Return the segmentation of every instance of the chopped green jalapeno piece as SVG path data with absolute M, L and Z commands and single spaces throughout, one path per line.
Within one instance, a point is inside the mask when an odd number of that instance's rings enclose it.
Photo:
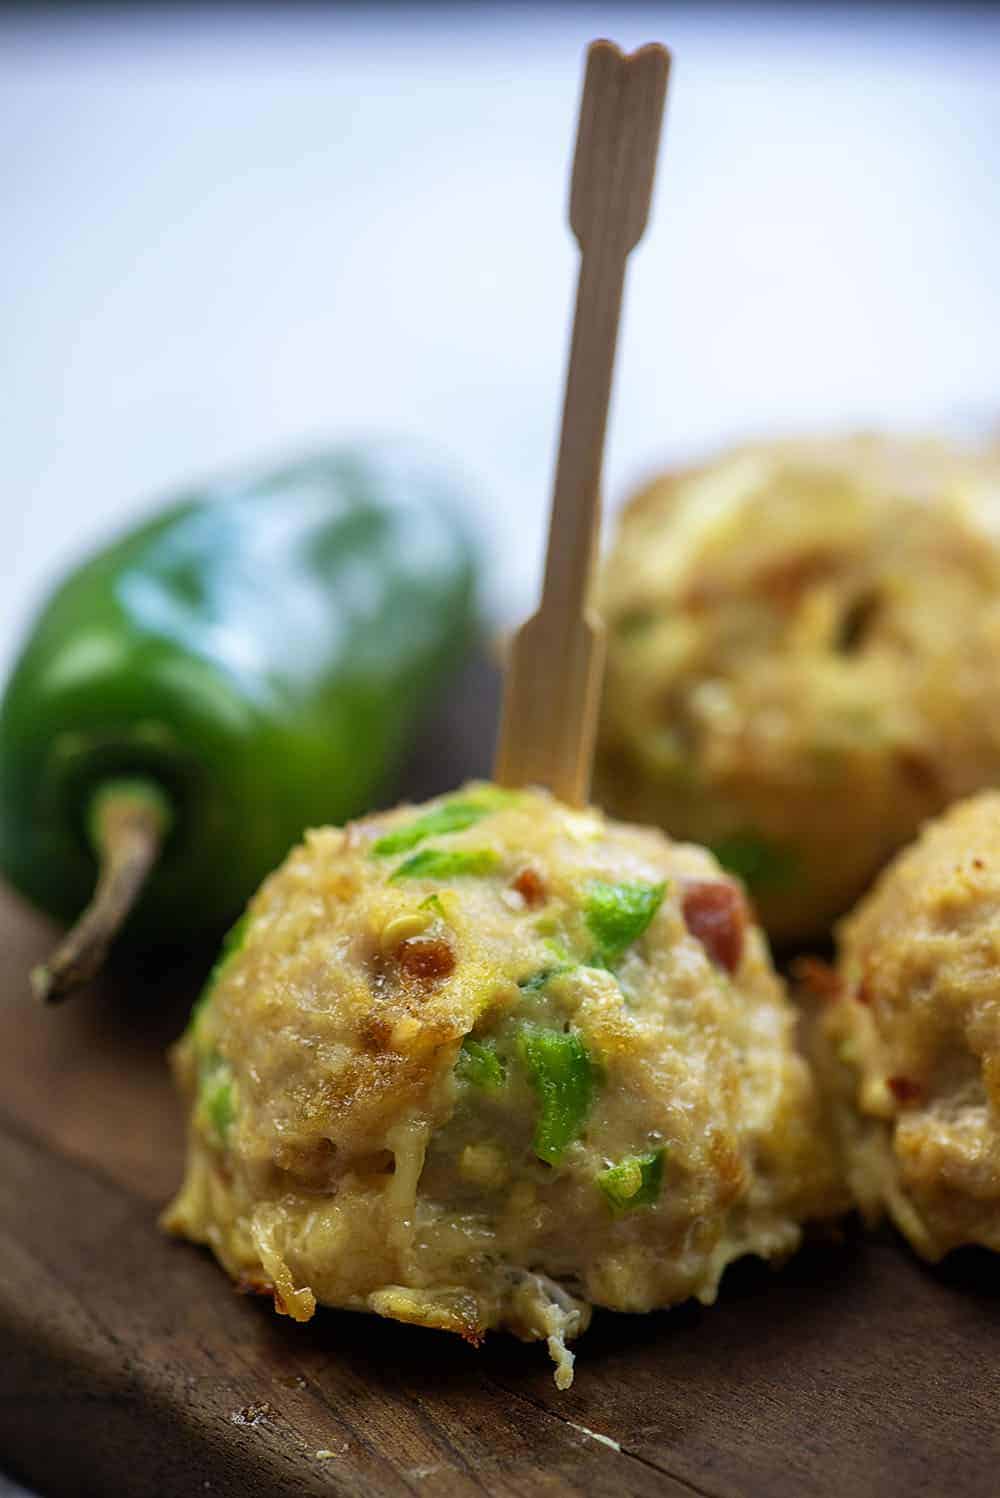
M 595 1079 L 595 1069 L 586 1046 L 577 1034 L 526 1025 L 521 1031 L 518 1041 L 519 1052 L 540 1105 L 532 1146 L 537 1157 L 552 1165 L 560 1161 L 569 1145 L 578 1137 L 591 1108 Z
M 596 879 L 589 884 L 584 909 L 584 919 L 589 931 L 596 941 L 591 960 L 594 965 L 610 967 L 621 957 L 627 948 L 646 931 L 663 900 L 666 884 L 651 885 L 639 882 L 612 883 Z
M 202 1069 L 200 1088 L 200 1106 L 217 1139 L 221 1144 L 225 1143 L 236 1114 L 235 1085 L 230 1066 L 219 1055 L 213 1055 L 205 1063 Z
M 456 850 L 424 849 L 416 853 L 397 868 L 390 877 L 392 881 L 410 878 L 433 878 L 446 879 L 465 876 L 481 876 L 492 872 L 499 863 L 499 856 L 492 849 Z
M 711 850 L 725 869 L 741 878 L 751 892 L 778 891 L 790 888 L 802 875 L 801 863 L 794 850 L 788 846 L 768 839 L 751 831 L 737 833 L 720 840 L 711 846 Z
M 468 1035 L 464 1040 L 454 1070 L 463 1080 L 486 1091 L 497 1092 L 503 1087 L 506 1077 L 504 1065 L 497 1053 L 493 1042 L 477 1040 Z
M 235 1106 L 233 1094 L 233 1084 L 231 1080 L 219 1078 L 213 1084 L 206 1101 L 206 1111 L 214 1129 L 220 1140 L 225 1141 L 235 1116 Z
M 655 1151 L 626 1157 L 598 1174 L 597 1183 L 616 1215 L 641 1206 L 653 1205 L 658 1199 L 662 1183 L 664 1148 Z
M 419 817 L 414 821 L 378 839 L 372 846 L 373 855 L 381 857 L 408 851 L 430 837 L 441 836 L 468 828 L 497 810 L 499 805 L 493 797 L 470 799 L 453 799 Z

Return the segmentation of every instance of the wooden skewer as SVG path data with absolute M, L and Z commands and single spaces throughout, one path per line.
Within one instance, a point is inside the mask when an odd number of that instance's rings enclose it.
M 587 606 L 600 531 L 600 489 L 604 442 L 627 257 L 645 231 L 652 191 L 670 62 L 665 48 L 651 43 L 628 57 L 608 41 L 596 41 L 589 47 L 573 167 L 569 219 L 582 254 L 552 506 L 544 583 L 539 610 L 522 626 L 511 643 L 494 777 L 503 786 L 543 785 L 571 805 L 586 805 L 589 795 L 604 656 L 603 626 Z

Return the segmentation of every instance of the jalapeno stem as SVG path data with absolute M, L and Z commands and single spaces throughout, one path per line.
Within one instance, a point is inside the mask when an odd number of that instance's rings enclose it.
M 88 831 L 98 862 L 98 878 L 92 900 L 46 962 L 32 970 L 32 988 L 37 998 L 46 1003 L 60 1002 L 92 980 L 103 965 L 109 948 L 124 924 L 158 858 L 172 819 L 170 804 L 157 783 L 142 779 L 121 779 L 104 783 L 94 793 L 89 806 Z

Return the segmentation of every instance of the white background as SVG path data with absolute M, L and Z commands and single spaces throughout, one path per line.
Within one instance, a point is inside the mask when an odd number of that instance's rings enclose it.
M 605 6 L 540 9 L 191 12 L 0 19 L 0 666 L 43 588 L 77 551 L 179 482 L 334 436 L 414 432 L 454 455 L 479 483 L 481 517 L 494 539 L 493 605 L 509 617 L 530 602 L 539 565 L 576 263 L 563 215 L 583 46 L 605 33 L 626 45 L 666 39 L 676 58 L 654 217 L 631 274 L 608 459 L 609 500 L 657 461 L 760 428 L 991 420 L 1000 390 L 1000 17 L 959 12 Z

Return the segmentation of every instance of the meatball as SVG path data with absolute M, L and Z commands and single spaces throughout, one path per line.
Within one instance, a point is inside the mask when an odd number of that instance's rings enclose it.
M 978 1244 L 1000 1251 L 1000 793 L 985 792 L 957 806 L 925 829 L 918 841 L 895 860 L 840 931 L 840 993 L 826 1004 L 819 1031 L 840 1127 L 851 1189 L 866 1216 L 876 1218 L 885 1209 L 919 1254 L 933 1261 L 959 1245 Z
M 737 450 L 704 469 L 660 478 L 626 508 L 600 590 L 609 636 L 596 795 L 609 811 L 709 845 L 748 884 L 766 930 L 780 943 L 797 943 L 823 931 L 858 898 L 890 856 L 951 801 L 994 782 L 1000 774 L 1000 453 L 977 456 L 928 441 L 860 437 L 825 441 L 788 441 Z
M 177 1076 L 191 1106 L 187 1178 L 164 1220 L 170 1230 L 209 1245 L 235 1280 L 273 1295 L 277 1310 L 306 1321 L 317 1303 L 366 1310 L 479 1340 L 493 1326 L 548 1341 L 561 1387 L 571 1381 L 572 1357 L 564 1344 L 587 1326 L 593 1305 L 640 1313 L 693 1296 L 711 1303 L 726 1264 L 745 1253 L 780 1259 L 796 1248 L 805 1218 L 829 1216 L 846 1207 L 832 1144 L 821 1132 L 811 1072 L 793 1045 L 793 1013 L 739 887 L 705 851 L 566 807 L 541 791 L 509 792 L 478 782 L 452 796 L 309 835 L 255 896 L 174 1054 Z

